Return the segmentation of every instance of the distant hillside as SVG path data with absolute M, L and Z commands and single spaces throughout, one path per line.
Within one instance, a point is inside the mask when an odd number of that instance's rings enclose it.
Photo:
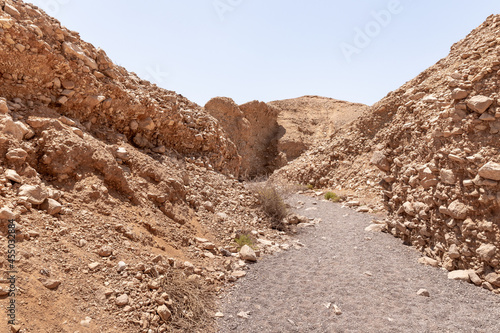
M 305 96 L 297 98 L 282 100 L 267 103 L 281 110 L 278 117 L 278 122 L 287 132 L 280 138 L 279 145 L 279 150 L 285 153 L 288 161 L 295 159 L 308 149 L 313 147 L 320 142 L 327 140 L 342 126 L 354 120 L 370 107 L 357 103 L 352 103 L 319 96 Z

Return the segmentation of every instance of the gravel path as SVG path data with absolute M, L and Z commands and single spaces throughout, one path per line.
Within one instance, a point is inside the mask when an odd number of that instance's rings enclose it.
M 247 276 L 238 282 L 223 299 L 221 312 L 226 316 L 218 320 L 219 332 L 411 332 L 500 332 L 500 297 L 483 289 L 464 282 L 448 280 L 446 271 L 417 264 L 419 253 L 413 248 L 404 246 L 401 241 L 387 234 L 365 232 L 364 228 L 370 224 L 371 216 L 353 211 L 330 202 L 320 201 L 304 196 L 292 196 L 291 203 L 295 205 L 299 199 L 307 204 L 297 213 L 313 218 L 322 218 L 322 222 L 313 227 L 306 227 L 297 237 L 306 246 L 301 249 L 293 249 L 267 258 L 251 266 Z M 417 296 L 417 291 L 422 288 L 428 289 L 431 297 Z M 249 311 L 249 319 L 243 319 L 236 315 L 241 311 Z M 335 315 L 334 304 L 342 311 L 342 315 Z M 304 210 L 315 206 L 317 210 Z

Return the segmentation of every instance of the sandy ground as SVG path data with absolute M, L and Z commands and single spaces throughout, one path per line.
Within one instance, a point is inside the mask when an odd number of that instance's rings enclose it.
M 293 196 L 290 201 L 294 206 L 299 200 L 307 203 L 298 213 L 313 218 L 321 218 L 323 222 L 300 232 L 297 238 L 306 246 L 301 249 L 293 249 L 267 258 L 252 265 L 247 277 L 241 280 L 224 297 L 221 306 L 224 317 L 218 320 L 219 332 L 449 332 L 500 332 L 500 297 L 483 289 L 464 282 L 448 280 L 446 270 L 419 265 L 416 260 L 421 256 L 415 249 L 402 245 L 401 241 L 385 233 L 370 233 L 363 231 L 373 218 L 369 215 L 358 213 L 333 203 L 302 196 Z M 422 288 L 428 289 L 430 297 L 418 296 L 417 291 Z M 237 316 L 240 311 L 249 311 L 248 320 Z M 339 307 L 343 314 L 336 315 L 333 304 Z

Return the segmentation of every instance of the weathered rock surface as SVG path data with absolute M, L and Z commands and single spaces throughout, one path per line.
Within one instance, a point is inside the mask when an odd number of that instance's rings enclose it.
M 204 109 L 218 120 L 233 143 L 235 143 L 239 154 L 241 157 L 241 175 L 244 177 L 254 177 L 258 175 L 268 174 L 277 168 L 282 165 L 277 145 L 283 130 L 277 123 L 278 109 L 262 102 L 254 101 L 239 106 L 235 104 L 232 99 L 223 97 L 217 97 L 212 99 L 205 105 Z

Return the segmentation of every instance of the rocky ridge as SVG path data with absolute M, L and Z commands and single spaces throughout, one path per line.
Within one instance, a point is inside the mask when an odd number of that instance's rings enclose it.
M 361 193 L 382 193 L 383 202 L 393 218 L 386 224 L 389 231 L 422 250 L 426 256 L 423 261 L 441 265 L 450 271 L 464 271 L 467 280 L 491 290 L 500 289 L 500 218 L 500 187 L 499 183 L 500 143 L 498 136 L 500 129 L 500 100 L 498 95 L 500 63 L 500 15 L 492 15 L 479 27 L 471 32 L 466 38 L 452 46 L 449 55 L 395 91 L 390 93 L 356 121 L 340 130 L 331 141 L 311 150 L 291 164 L 278 171 L 275 177 L 320 187 L 351 189 Z
M 287 248 L 279 246 L 291 242 L 283 235 L 272 229 L 255 196 L 238 181 L 241 159 L 233 143 L 217 120 L 197 105 L 180 95 L 157 87 L 116 65 L 100 50 L 81 40 L 77 33 L 69 30 L 35 6 L 19 1 L 0 1 L 0 248 L 7 249 L 8 220 L 15 220 L 17 284 L 17 324 L 11 328 L 13 332 L 146 332 L 184 331 L 195 324 L 199 332 L 211 330 L 215 292 L 223 285 L 244 276 L 247 265 L 232 240 L 242 231 L 250 233 L 260 242 L 255 255 L 260 256 Z M 9 282 L 5 275 L 9 268 L 6 255 L 0 258 L 0 308 L 6 309 Z M 1 315 L 0 326 L 7 327 L 7 316 Z

